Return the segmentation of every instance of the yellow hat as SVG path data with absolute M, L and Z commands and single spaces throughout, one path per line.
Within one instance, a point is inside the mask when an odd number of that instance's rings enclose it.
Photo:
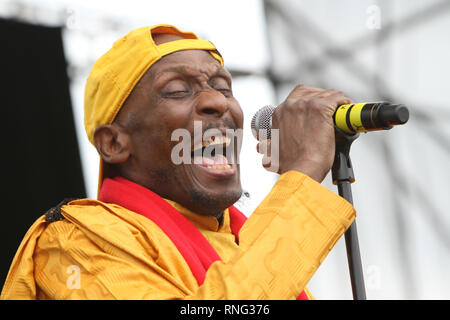
M 84 110 L 84 119 L 86 132 L 90 142 L 94 145 L 94 131 L 98 126 L 112 123 L 132 90 L 147 70 L 156 62 L 164 56 L 177 51 L 195 49 L 206 50 L 223 65 L 223 60 L 220 54 L 212 43 L 201 39 L 194 33 L 181 31 L 173 26 L 164 24 L 136 29 L 115 42 L 110 50 L 96 61 L 87 80 L 85 89 Z M 151 37 L 155 34 L 174 34 L 185 38 L 156 45 Z M 100 161 L 99 188 L 103 177 L 104 164 Z

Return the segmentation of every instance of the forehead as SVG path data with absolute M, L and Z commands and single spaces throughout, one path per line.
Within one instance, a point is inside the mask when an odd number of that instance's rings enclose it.
M 209 52 L 202 50 L 184 50 L 182 51 L 175 52 L 163 57 L 147 71 L 145 76 L 154 80 L 170 73 L 183 73 L 195 75 L 196 74 L 202 74 L 209 75 L 221 72 L 228 73 L 221 65 Z

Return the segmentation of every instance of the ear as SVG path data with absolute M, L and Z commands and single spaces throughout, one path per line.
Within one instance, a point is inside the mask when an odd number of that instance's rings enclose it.
M 97 127 L 94 133 L 94 143 L 96 148 L 103 160 L 107 163 L 115 164 L 119 163 L 123 163 L 127 161 L 130 156 L 131 152 L 131 141 L 130 137 L 125 128 L 124 128 L 117 124 L 109 124 Z

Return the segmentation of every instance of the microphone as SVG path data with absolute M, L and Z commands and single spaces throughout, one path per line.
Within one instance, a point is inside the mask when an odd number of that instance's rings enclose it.
M 395 125 L 400 125 L 406 123 L 409 118 L 409 112 L 407 107 L 401 104 L 395 104 L 388 102 L 373 102 L 369 103 L 345 104 L 338 107 L 333 116 L 335 126 L 344 132 L 351 135 L 361 132 L 365 132 L 381 130 L 389 130 Z M 257 134 L 260 130 L 264 130 L 265 138 L 271 139 L 270 130 L 272 127 L 272 117 L 275 107 L 268 105 L 257 111 L 253 117 L 251 123 L 252 132 L 255 138 L 258 138 Z

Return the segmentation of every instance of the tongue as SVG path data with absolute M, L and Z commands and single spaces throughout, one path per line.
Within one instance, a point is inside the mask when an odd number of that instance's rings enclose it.
M 194 164 L 198 164 L 202 166 L 215 165 L 227 165 L 228 163 L 227 158 L 223 155 L 216 155 L 212 158 L 210 158 L 198 156 L 194 157 Z

